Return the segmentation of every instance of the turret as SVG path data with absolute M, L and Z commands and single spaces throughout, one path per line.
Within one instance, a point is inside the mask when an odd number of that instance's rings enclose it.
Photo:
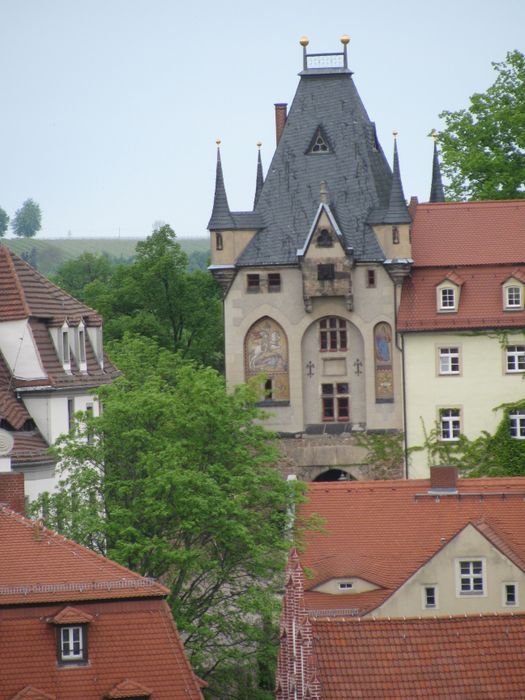
M 262 165 L 260 149 L 262 144 L 259 141 L 257 144 L 258 151 L 257 166 L 256 183 L 254 200 L 253 209 L 255 210 L 264 182 L 264 179 Z
M 436 135 L 433 131 L 434 144 L 433 157 L 432 178 L 430 194 L 430 199 L 428 200 L 432 203 L 445 202 L 445 196 L 442 181 L 441 172 L 438 149 L 437 148 L 437 142 Z

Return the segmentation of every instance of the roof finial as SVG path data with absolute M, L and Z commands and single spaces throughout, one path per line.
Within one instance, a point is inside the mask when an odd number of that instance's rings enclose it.
M 348 68 L 347 53 L 347 47 L 350 41 L 350 37 L 349 36 L 345 34 L 345 35 L 341 36 L 340 41 L 343 45 L 343 49 L 344 69 Z
M 432 203 L 441 202 L 445 202 L 445 196 L 442 181 L 441 172 L 438 149 L 437 148 L 437 143 L 438 133 L 434 128 L 430 134 L 434 142 L 432 175 L 431 188 L 429 201 Z
M 306 54 L 308 43 L 309 45 L 309 40 L 306 36 L 302 36 L 299 41 L 300 45 L 303 47 L 303 69 L 306 70 L 307 68 L 307 52 Z
M 320 181 L 320 202 L 324 204 L 328 204 L 328 198 L 329 200 L 328 193 L 327 184 L 325 180 Z
M 394 151 L 393 166 L 392 183 L 388 209 L 384 219 L 384 223 L 398 224 L 411 223 L 411 218 L 407 208 L 401 180 L 397 144 L 398 131 L 393 131 L 394 141 Z
M 208 224 L 208 229 L 227 229 L 233 227 L 233 222 L 227 198 L 224 181 L 220 152 L 221 138 L 216 138 L 217 150 L 216 179 L 214 200 L 212 212 L 210 220 Z
M 256 185 L 255 192 L 253 208 L 255 210 L 264 182 L 264 178 L 261 157 L 261 150 L 262 142 L 258 140 L 257 145 L 258 153 L 257 162 Z

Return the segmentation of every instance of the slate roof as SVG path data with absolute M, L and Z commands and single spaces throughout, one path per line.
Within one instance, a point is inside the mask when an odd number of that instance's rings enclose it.
M 354 620 L 312 619 L 313 647 L 323 700 L 346 700 L 350 698 L 365 698 L 369 700 L 431 698 L 453 700 L 516 700 L 525 696 L 525 615 L 485 615 L 487 616 L 393 620 L 375 619 Z
M 353 249 L 355 260 L 381 261 L 385 258 L 370 224 L 382 222 L 391 204 L 390 214 L 398 223 L 409 222 L 410 218 L 400 199 L 403 195 L 400 178 L 396 184 L 394 202 L 390 201 L 392 186 L 392 172 L 376 136 L 375 126 L 370 120 L 360 98 L 349 69 L 306 69 L 301 72 L 299 85 L 261 191 L 258 184 L 254 217 L 242 212 L 245 228 L 259 229 L 235 263 L 239 266 L 288 265 L 297 263 L 296 251 L 302 248 L 319 204 L 320 182 L 326 181 L 329 197 L 329 203 L 343 234 L 346 248 Z M 230 212 L 227 203 L 221 164 L 218 158 L 216 190 L 213 210 L 209 229 L 242 228 L 238 212 Z M 319 128 L 329 146 L 329 152 L 309 153 L 312 141 Z
M 307 503 L 300 506 L 299 517 L 317 513 L 325 521 L 321 532 L 307 531 L 305 549 L 300 558 L 302 566 L 312 571 L 313 577 L 306 580 L 305 601 L 308 611 L 322 610 L 341 611 L 345 614 L 364 615 L 378 607 L 409 577 L 470 523 L 516 563 L 525 561 L 525 477 L 510 478 L 464 479 L 458 481 L 459 496 L 441 496 L 440 500 L 428 494 L 431 480 L 381 481 L 307 484 Z M 344 578 L 356 575 L 381 587 L 369 593 L 334 595 L 312 591 L 316 586 L 332 578 Z

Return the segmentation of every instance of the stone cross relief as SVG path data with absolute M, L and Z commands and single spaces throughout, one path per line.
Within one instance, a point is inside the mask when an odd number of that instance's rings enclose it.
M 315 372 L 315 365 L 311 360 L 306 364 L 307 375 L 310 379 L 314 376 Z

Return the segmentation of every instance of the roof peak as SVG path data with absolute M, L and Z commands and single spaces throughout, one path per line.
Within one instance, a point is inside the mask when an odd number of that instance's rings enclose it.
M 393 131 L 394 139 L 393 172 L 391 189 L 388 209 L 384 219 L 384 223 L 398 224 L 411 223 L 411 218 L 407 206 L 404 194 L 401 179 L 397 143 L 397 132 Z
M 340 41 L 343 46 L 343 51 L 338 52 L 320 53 L 307 53 L 307 47 L 309 44 L 309 38 L 302 36 L 299 42 L 303 48 L 303 70 L 298 74 L 302 76 L 309 75 L 342 74 L 347 74 L 351 75 L 352 71 L 348 68 L 347 53 L 347 48 L 350 38 L 347 34 L 340 37 Z
M 220 147 L 221 142 L 218 138 L 216 142 L 217 146 L 216 179 L 214 201 L 211 217 L 208 225 L 208 229 L 225 229 L 234 228 L 234 223 L 229 206 L 226 193 L 221 160 Z
M 445 198 L 442 180 L 439 156 L 436 137 L 434 136 L 433 159 L 431 189 L 429 201 L 432 203 L 445 202 Z

